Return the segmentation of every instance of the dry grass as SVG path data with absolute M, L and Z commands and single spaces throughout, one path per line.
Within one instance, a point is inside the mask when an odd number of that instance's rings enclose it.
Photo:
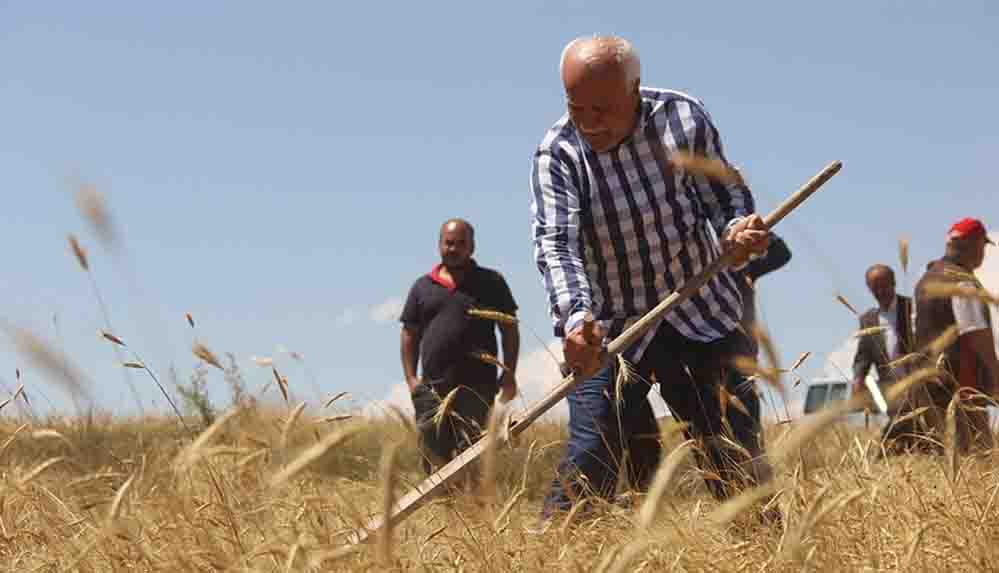
M 529 447 L 498 449 L 494 486 L 497 505 L 482 503 L 464 492 L 441 498 L 369 545 L 350 548 L 345 537 L 367 518 L 382 510 L 421 477 L 413 436 L 401 423 L 388 419 L 342 427 L 317 426 L 305 420 L 289 428 L 286 416 L 253 409 L 227 414 L 198 436 L 186 435 L 169 419 L 52 421 L 43 425 L 0 423 L 4 471 L 0 485 L 0 556 L 8 571 L 245 571 L 412 570 L 426 571 L 614 571 L 989 570 L 999 568 L 999 479 L 994 454 L 966 457 L 904 456 L 878 461 L 875 436 L 821 419 L 769 428 L 778 470 L 774 483 L 721 506 L 706 493 L 686 456 L 692 444 L 669 436 L 668 455 L 649 495 L 629 509 L 608 506 L 579 523 L 532 536 L 524 528 L 533 525 L 561 448 L 562 427 L 543 422 L 524 435 Z M 773 489 L 784 515 L 784 525 L 762 526 L 751 512 Z
M 947 411 L 947 452 L 941 457 L 914 455 L 880 460 L 876 434 L 838 424 L 845 407 L 767 429 L 775 479 L 720 505 L 705 490 L 701 475 L 689 459 L 695 443 L 681 441 L 683 425 L 669 422 L 662 429 L 665 457 L 649 493 L 627 507 L 605 504 L 576 523 L 564 515 L 544 535 L 531 534 L 563 448 L 564 426 L 549 421 L 536 424 L 519 437 L 527 447 L 504 447 L 507 418 L 492 416 L 488 431 L 495 439 L 484 462 L 485 496 L 456 491 L 436 499 L 402 523 L 373 537 L 373 543 L 354 547 L 346 540 L 362 525 L 423 479 L 412 417 L 391 406 L 385 419 L 364 421 L 356 412 L 313 418 L 302 403 L 291 409 L 287 381 L 266 357 L 254 361 L 271 369 L 288 411 L 268 410 L 253 402 L 229 410 L 208 426 L 194 429 L 165 417 L 118 418 L 94 413 L 51 419 L 0 417 L 0 570 L 19 571 L 490 571 L 999 571 L 999 476 L 996 452 L 962 456 L 955 441 L 956 400 Z M 88 380 L 37 336 L 8 324 L 1 325 L 21 352 L 73 396 L 88 396 Z M 114 246 L 117 235 L 102 197 L 90 186 L 78 194 L 80 209 L 106 246 Z M 770 339 L 758 333 L 768 366 L 746 363 L 739 367 L 782 390 L 781 374 L 796 370 L 809 355 L 802 355 L 790 370 L 782 370 Z M 737 182 L 738 174 L 715 162 L 681 157 L 682 167 L 698 175 Z M 780 507 L 782 523 L 762 525 L 755 510 L 766 501 Z M 889 390 L 889 401 L 934 373 L 923 368 Z M 191 352 L 205 363 L 224 370 L 217 356 L 197 342 Z M 476 309 L 471 316 L 515 325 L 516 317 Z M 72 236 L 69 243 L 79 265 L 90 273 L 85 251 Z M 454 393 L 444 398 L 434 423 L 451 416 Z M 137 355 L 125 368 L 142 370 L 160 384 Z M 951 332 L 928 350 L 931 357 L 954 337 Z M 619 385 L 630 383 L 633 373 L 623 363 Z M 21 386 L 0 408 L 27 396 Z M 117 348 L 128 349 L 116 335 L 101 332 Z M 327 408 L 346 394 L 339 393 L 324 403 Z M 836 300 L 857 313 L 841 295 Z M 725 404 L 740 405 L 726 394 Z

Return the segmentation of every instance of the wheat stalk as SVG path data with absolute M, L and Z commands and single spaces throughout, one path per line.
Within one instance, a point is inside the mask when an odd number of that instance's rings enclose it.
M 306 406 L 306 402 L 304 401 L 298 404 L 287 418 L 282 428 L 281 443 L 283 448 L 287 447 L 290 434 L 295 424 L 302 414 Z
M 225 370 L 221 363 L 215 355 L 203 344 L 199 342 L 195 342 L 192 347 L 192 353 L 198 358 L 204 362 L 221 370 Z
M 960 451 L 959 434 L 957 426 L 957 415 L 961 402 L 962 398 L 960 390 L 955 391 L 947 407 L 945 420 L 946 432 L 945 438 L 946 448 L 946 456 L 948 472 L 948 477 L 952 483 L 957 483 L 960 469 Z
M 650 528 L 661 505 L 661 501 L 667 492 L 677 470 L 690 452 L 696 442 L 694 439 L 688 439 L 680 444 L 670 452 L 665 461 L 658 470 L 646 498 L 639 511 L 638 520 L 638 526 L 642 528 Z
M 0 458 L 16 439 L 22 430 L 28 427 L 28 423 L 24 423 L 17 428 L 11 434 L 0 447 Z
M 881 335 L 883 333 L 888 329 L 883 326 L 873 326 L 856 331 L 853 336 L 856 338 L 863 338 L 869 336 Z
M 835 299 L 839 302 L 845 307 L 853 314 L 860 316 L 856 309 L 852 306 L 844 296 L 840 294 L 835 295 Z
M 109 529 L 113 527 L 114 522 L 119 516 L 122 504 L 124 499 L 132 485 L 136 475 L 132 474 L 122 485 L 116 493 L 109 508 L 106 520 L 106 527 Z
M 808 351 L 802 353 L 792 366 L 789 371 L 792 372 L 796 371 L 811 355 L 812 353 Z
M 50 429 L 42 429 L 31 432 L 31 438 L 38 440 L 45 439 L 56 439 L 61 441 L 71 449 L 75 449 L 72 443 L 62 434 L 57 431 Z
M 956 342 L 960 334 L 958 327 L 956 324 L 949 327 L 928 345 L 924 353 L 933 360 L 944 352 L 948 348 Z
M 285 403 L 289 403 L 288 384 L 287 379 L 281 376 L 276 369 L 276 367 L 272 367 L 272 371 L 273 375 L 277 382 L 280 391 L 285 402 Z
M 274 363 L 273 358 L 269 357 L 265 357 L 251 356 L 250 359 L 252 361 L 258 366 L 264 368 L 268 368 L 273 367 Z
M 724 526 L 730 523 L 745 511 L 756 505 L 761 501 L 773 495 L 776 490 L 776 481 L 769 481 L 757 487 L 748 489 L 729 499 L 709 514 L 708 520 L 718 526 Z
M 490 410 L 484 439 L 488 441 L 483 456 L 483 469 L 479 489 L 479 495 L 485 502 L 490 504 L 494 502 L 496 496 L 495 483 L 497 472 L 498 453 L 500 445 L 505 442 L 503 430 L 507 423 L 507 410 L 500 401 L 501 396 L 497 395 Z
M 315 423 L 330 423 L 342 421 L 349 420 L 354 418 L 354 416 L 349 414 L 343 415 L 337 415 L 325 417 L 318 419 Z
M 3 323 L 2 327 L 13 340 L 17 351 L 46 373 L 75 399 L 81 397 L 90 397 L 85 380 L 74 365 L 64 356 L 52 350 L 48 344 L 28 330 L 16 327 Z
M 381 483 L 382 501 L 382 515 L 389 516 L 395 503 L 396 468 L 398 461 L 399 443 L 392 443 L 383 454 L 381 464 L 382 479 Z M 385 566 L 389 566 L 392 561 L 392 547 L 393 523 L 391 519 L 387 519 L 378 536 L 378 559 Z
M 89 264 L 86 252 L 80 244 L 78 240 L 74 235 L 71 234 L 67 236 L 71 249 L 81 268 L 85 271 L 89 271 Z
M 321 457 L 330 449 L 356 434 L 360 428 L 360 424 L 341 428 L 326 436 L 318 443 L 307 449 L 284 468 L 270 477 L 268 484 L 272 487 L 276 487 L 288 481 Z
M 999 296 L 994 295 L 978 285 L 977 281 L 971 284 L 961 283 L 954 283 L 939 281 L 929 282 L 923 286 L 924 292 L 927 297 L 932 299 L 939 298 L 971 298 L 980 300 L 985 303 L 990 304 L 999 304 Z
M 35 479 L 45 471 L 55 465 L 62 462 L 67 461 L 67 457 L 59 456 L 50 458 L 35 467 L 17 481 L 18 487 L 22 488 Z
M 24 394 L 24 388 L 23 384 L 19 384 L 10 398 L 0 403 L 0 411 L 10 403 L 14 401 L 20 396 Z
M 104 197 L 93 184 L 82 184 L 78 190 L 75 197 L 76 204 L 81 214 L 92 226 L 106 246 L 114 246 L 117 234 Z
M 179 453 L 174 463 L 175 469 L 183 471 L 188 469 L 202 457 L 201 451 L 222 429 L 229 421 L 242 411 L 237 407 L 226 412 L 214 422 L 205 430 L 188 446 Z
M 709 179 L 719 181 L 727 185 L 744 185 L 743 178 L 737 170 L 719 159 L 711 158 L 681 150 L 677 150 L 672 153 L 669 159 L 671 164 L 676 168 L 693 175 L 699 175 Z
M 332 404 L 341 399 L 347 396 L 349 396 L 349 392 L 339 392 L 328 400 L 324 405 L 324 408 L 329 408 Z
M 753 326 L 753 333 L 764 353 L 767 358 L 769 369 L 773 374 L 765 378 L 783 399 L 786 395 L 784 387 L 780 380 L 781 372 L 779 357 L 774 344 L 766 329 L 762 325 L 760 322 Z
M 470 351 L 467 356 L 484 363 L 495 366 L 507 373 L 510 369 L 495 356 L 486 352 L 480 351 Z
M 516 316 L 498 311 L 484 309 L 472 308 L 467 311 L 467 314 L 472 317 L 489 320 L 506 325 L 516 325 L 520 322 Z
M 460 386 L 451 390 L 440 403 L 432 419 L 432 424 L 435 428 L 435 432 L 439 433 L 442 425 L 444 421 L 449 415 L 453 415 L 451 409 L 461 388 Z

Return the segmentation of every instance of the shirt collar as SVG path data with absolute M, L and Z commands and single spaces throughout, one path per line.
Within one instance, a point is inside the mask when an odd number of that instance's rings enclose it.
M 456 291 L 458 285 L 440 275 L 443 267 L 443 263 L 437 263 L 432 268 L 429 274 L 429 278 L 434 282 L 448 289 L 451 294 Z M 469 271 L 473 270 L 477 268 L 476 260 L 472 259 L 470 260 Z

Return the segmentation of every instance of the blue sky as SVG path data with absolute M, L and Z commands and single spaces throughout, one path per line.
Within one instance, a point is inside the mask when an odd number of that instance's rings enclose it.
M 447 217 L 464 216 L 477 225 L 478 261 L 503 271 L 522 306 L 526 383 L 549 378 L 554 367 L 540 348 L 550 337 L 543 292 L 530 254 L 528 181 L 531 152 L 565 106 L 557 72 L 560 49 L 575 36 L 599 32 L 630 38 L 642 55 L 644 85 L 684 90 L 704 100 L 721 131 L 730 158 L 741 166 L 766 211 L 832 159 L 844 161 L 844 171 L 780 229 L 795 253 L 790 267 L 761 284 L 760 307 L 787 363 L 806 350 L 816 353 L 801 372 L 818 376 L 825 358 L 855 330 L 854 318 L 832 298 L 839 291 L 859 308 L 872 305 L 862 281 L 863 270 L 874 261 L 896 264 L 898 237 L 909 238 L 914 270 L 939 253 L 948 224 L 973 214 L 998 227 L 994 166 L 999 148 L 997 6 L 986 2 L 711 3 L 567 2 L 535 3 L 298 3 L 293 8 L 266 3 L 9 3 L 0 8 L 0 182 L 4 199 L 0 217 L 5 279 L 0 285 L 0 317 L 38 332 L 68 354 L 90 377 L 99 406 L 121 412 L 135 411 L 109 345 L 94 334 L 104 323 L 88 281 L 67 252 L 66 233 L 76 233 L 90 252 L 94 274 L 117 332 L 162 375 L 173 364 L 185 379 L 197 361 L 188 351 L 195 335 L 217 353 L 235 353 L 252 388 L 263 386 L 270 374 L 248 358 L 272 355 L 300 397 L 315 403 L 313 383 L 325 394 L 349 390 L 357 405 L 389 396 L 401 381 L 394 311 L 413 280 L 435 262 L 436 229 Z M 104 192 L 119 227 L 121 254 L 106 253 L 73 205 L 73 192 L 82 180 Z M 12 388 L 15 367 L 23 368 L 26 382 L 63 408 L 67 399 L 7 345 L 0 349 L 0 381 Z M 158 397 L 151 382 L 135 376 L 148 409 Z M 221 402 L 227 394 L 220 376 L 210 375 L 211 391 Z M 275 352 L 279 345 L 305 355 L 304 365 Z M 196 333 L 183 320 L 187 311 L 198 321 Z

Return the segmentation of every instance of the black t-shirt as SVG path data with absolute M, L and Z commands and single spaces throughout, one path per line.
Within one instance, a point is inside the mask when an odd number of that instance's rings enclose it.
M 432 272 L 416 280 L 411 288 L 399 321 L 407 327 L 420 332 L 422 336 L 420 353 L 422 378 L 429 384 L 457 377 L 459 383 L 466 384 L 496 382 L 496 368 L 467 355 L 471 352 L 485 352 L 497 357 L 497 346 L 494 321 L 470 316 L 469 309 L 494 310 L 513 315 L 518 308 L 506 282 L 498 272 L 474 264 L 462 283 L 453 289 L 436 281 Z

